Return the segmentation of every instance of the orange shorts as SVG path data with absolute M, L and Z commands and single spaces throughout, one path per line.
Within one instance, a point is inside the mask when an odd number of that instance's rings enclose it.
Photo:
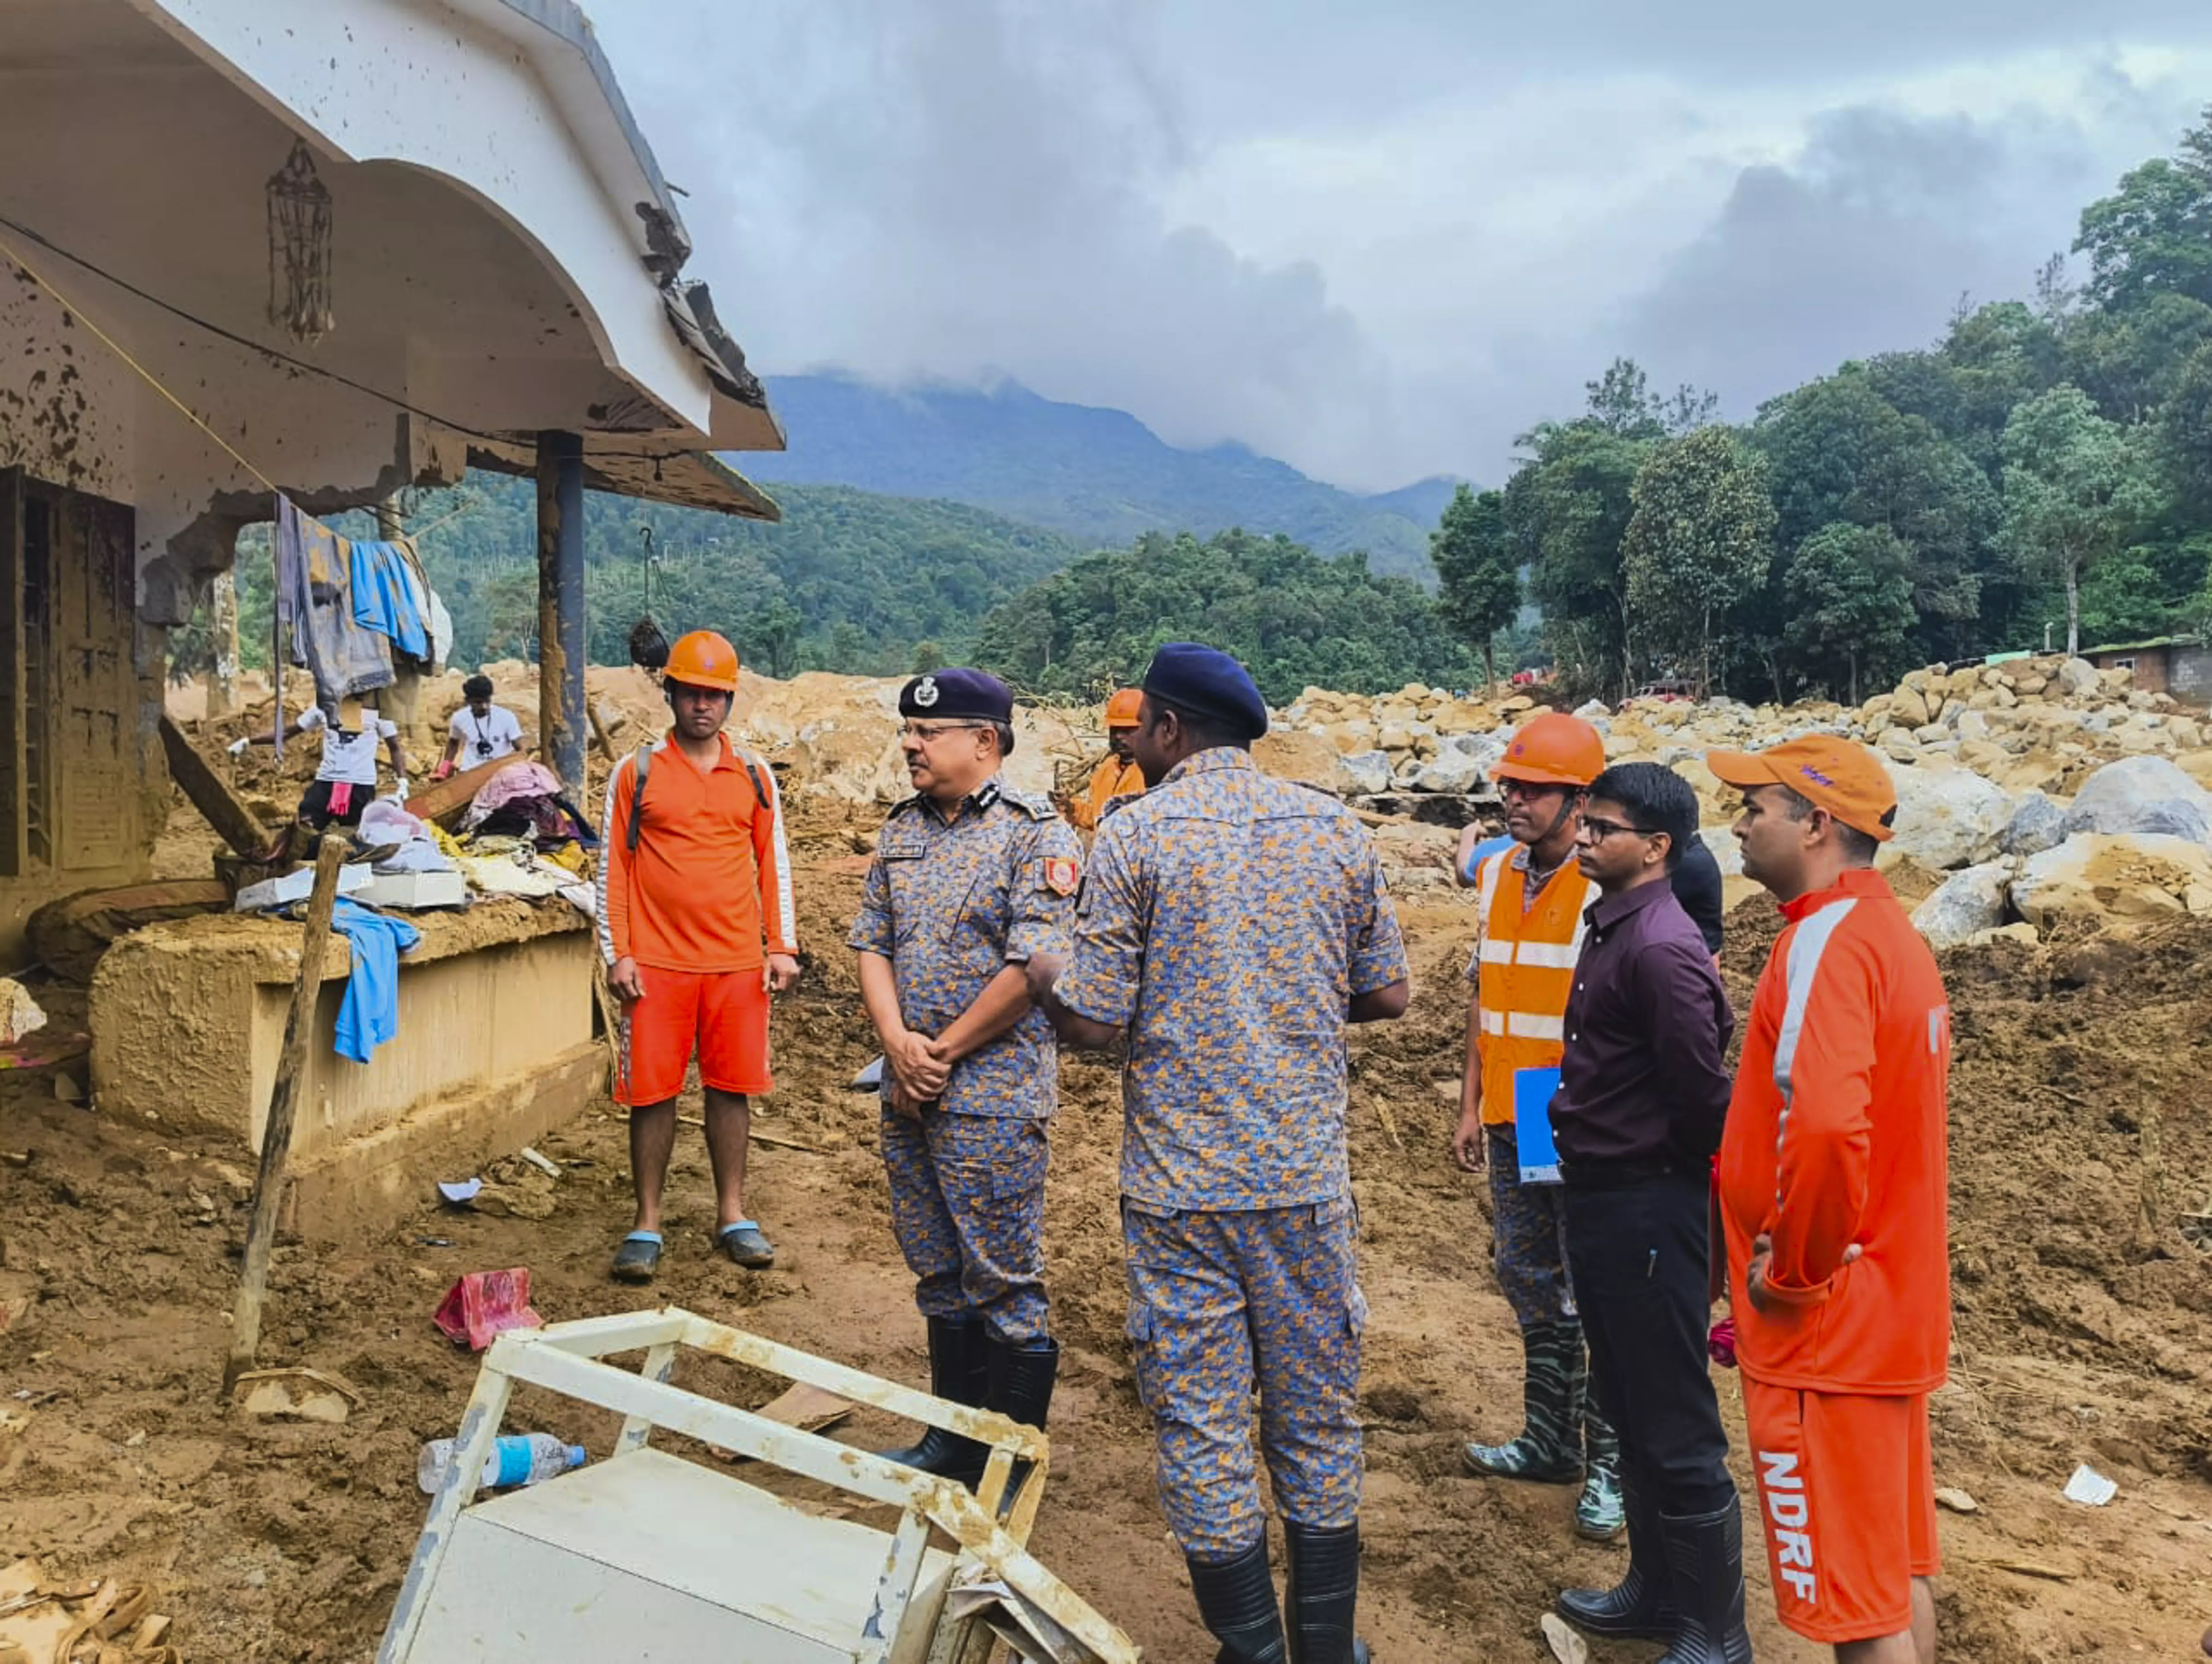
M 1940 1570 L 1927 1397 L 1831 1394 L 1772 1386 L 1745 1377 L 1742 1385 L 1758 1491 L 1778 1615 L 1785 1627 L 1814 1642 L 1832 1645 L 1899 1634 L 1911 1627 L 1911 1581 Z
M 678 1097 L 696 1051 L 702 1084 L 727 1092 L 749 1095 L 769 1091 L 769 1000 L 761 968 L 711 975 L 642 967 L 645 997 L 630 1006 L 625 1018 L 622 1066 L 616 1084 L 616 1101 L 626 1105 L 653 1105 Z

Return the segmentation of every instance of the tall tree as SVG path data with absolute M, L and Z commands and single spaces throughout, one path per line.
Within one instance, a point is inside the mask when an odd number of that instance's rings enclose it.
M 2212 305 L 2212 107 L 2206 108 L 2203 124 L 2185 133 L 2175 157 L 2148 161 L 2124 176 L 2118 191 L 2084 210 L 2075 248 L 2091 259 L 2090 294 L 2106 308 L 2130 308 L 2159 294 L 2176 294 Z
M 2008 424 L 2003 436 L 2005 537 L 2019 557 L 2049 572 L 2065 589 L 2068 653 L 2080 652 L 2081 576 L 2094 562 L 2124 547 L 2133 532 L 2157 513 L 2162 503 L 2143 428 L 2124 428 L 2100 415 L 2087 394 L 2069 384 L 2019 406 Z
M 1446 625 L 1482 653 L 1487 683 L 1494 688 L 1496 683 L 1495 637 L 1512 624 L 1521 606 L 1521 580 L 1503 492 L 1488 491 L 1477 495 L 1468 484 L 1458 484 L 1431 539 L 1431 555 L 1440 580 L 1439 609 Z
M 1802 542 L 1789 563 L 1782 587 L 1787 611 L 1786 638 L 1802 662 L 1826 674 L 1832 692 L 1840 685 L 1832 677 L 1839 666 L 1850 704 L 1859 705 L 1863 677 L 1879 683 L 1911 662 L 1915 616 L 1908 547 L 1888 528 L 1836 522 L 1821 528 Z
M 1593 417 L 1571 422 L 1543 424 L 1519 441 L 1530 453 L 1505 489 L 1507 515 L 1518 546 L 1529 554 L 1528 592 L 1542 610 L 1546 637 L 1569 685 L 1583 689 L 1616 689 L 1625 697 L 1629 674 L 1629 612 L 1620 549 L 1633 508 L 1632 493 L 1635 477 L 1658 439 L 1624 437 Z
M 1772 558 L 1776 512 L 1769 495 L 1767 463 L 1725 428 L 1708 427 L 1656 450 L 1634 482 L 1632 515 L 1622 545 L 1630 610 L 1642 639 L 1682 665 L 1695 665 L 1701 691 L 1712 687 L 1717 646 L 1730 613 L 1764 581 Z

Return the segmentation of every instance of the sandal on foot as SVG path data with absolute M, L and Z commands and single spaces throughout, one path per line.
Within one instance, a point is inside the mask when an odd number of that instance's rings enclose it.
M 716 1234 L 716 1245 L 734 1263 L 746 1269 L 766 1269 L 774 1266 L 775 1248 L 757 1222 L 747 1220 L 720 1226 Z
M 661 1236 L 655 1232 L 633 1231 L 619 1245 L 610 1270 L 614 1280 L 631 1284 L 647 1284 L 653 1279 L 664 1248 Z

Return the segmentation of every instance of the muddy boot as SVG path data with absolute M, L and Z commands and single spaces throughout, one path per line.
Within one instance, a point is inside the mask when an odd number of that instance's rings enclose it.
M 1310 1527 L 1285 1520 L 1288 1574 L 1285 1592 L 1291 1664 L 1368 1664 L 1369 1649 L 1353 1636 L 1358 1571 L 1359 1540 L 1357 1523 L 1334 1528 Z
M 927 1322 L 932 1369 L 932 1394 L 938 1398 L 971 1407 L 981 1407 L 987 1395 L 989 1351 L 984 1325 L 932 1316 Z M 971 1488 L 980 1479 L 988 1453 L 983 1444 L 932 1426 L 915 1446 L 879 1453 L 884 1459 L 951 1479 Z
M 1587 1406 L 1584 1429 L 1587 1451 L 1584 1483 L 1575 1509 L 1575 1531 L 1583 1537 L 1595 1541 L 1610 1541 L 1620 1535 L 1626 1523 L 1620 1485 L 1619 1438 L 1592 1400 Z
M 1734 1501 L 1712 1515 L 1661 1517 L 1680 1625 L 1674 1643 L 1657 1664 L 1752 1664 L 1753 1655 L 1746 1625 L 1741 1507 Z
M 1209 1563 L 1186 1557 L 1194 1593 L 1205 1628 L 1221 1643 L 1214 1664 L 1285 1664 L 1288 1655 L 1284 1627 L 1268 1565 L 1265 1530 L 1249 1549 L 1222 1563 Z
M 1021 1424 L 1044 1430 L 1055 1382 L 1060 1349 L 1056 1341 L 1042 1338 L 1013 1344 L 994 1340 L 988 1342 L 988 1384 L 984 1406 Z M 1007 1509 L 1026 1482 L 1031 1464 L 1015 1462 L 1005 1497 Z
M 1504 1445 L 1467 1444 L 1463 1450 L 1465 1463 L 1478 1474 L 1540 1483 L 1571 1484 L 1583 1476 L 1580 1430 L 1587 1373 L 1580 1323 L 1571 1321 L 1528 1326 L 1522 1332 L 1524 1356 L 1524 1430 Z
M 1656 1509 L 1646 1506 L 1634 1481 L 1623 1475 L 1622 1495 L 1631 1564 L 1623 1581 L 1612 1589 L 1571 1588 L 1562 1592 L 1556 1603 L 1559 1614 L 1587 1633 L 1601 1637 L 1671 1639 L 1676 1636 L 1679 1620 L 1662 1525 Z

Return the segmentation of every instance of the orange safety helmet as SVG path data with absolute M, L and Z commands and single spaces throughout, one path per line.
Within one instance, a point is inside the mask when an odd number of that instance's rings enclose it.
M 1124 688 L 1115 692 L 1108 701 L 1105 710 L 1105 726 L 1109 728 L 1138 726 L 1139 720 L 1139 712 L 1143 696 L 1141 689 Z
M 1607 768 L 1604 742 L 1596 729 L 1585 720 L 1558 712 L 1544 712 L 1529 720 L 1514 734 L 1501 761 L 1491 770 L 1493 780 L 1514 780 L 1537 784 L 1585 788 Z
M 664 671 L 665 681 L 735 694 L 739 687 L 739 659 L 734 647 L 724 636 L 712 631 L 698 630 L 683 635 L 672 646 Z

